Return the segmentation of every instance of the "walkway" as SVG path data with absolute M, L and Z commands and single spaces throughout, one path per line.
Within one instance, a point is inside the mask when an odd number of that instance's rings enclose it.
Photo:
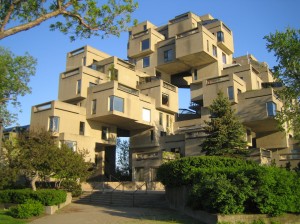
M 193 224 L 200 223 L 186 216 L 182 215 L 177 212 L 171 210 L 165 209 L 146 208 L 126 207 L 102 207 L 89 205 L 79 204 L 72 203 L 59 211 L 53 215 L 49 215 L 42 217 L 30 222 L 32 224 L 127 224 L 131 223 L 142 224 L 165 224 L 170 223 Z

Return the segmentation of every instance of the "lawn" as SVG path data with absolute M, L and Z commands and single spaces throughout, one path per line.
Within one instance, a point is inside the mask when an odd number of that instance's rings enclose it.
M 13 217 L 6 215 L 6 211 L 2 210 L 0 210 L 0 223 L 3 224 L 26 224 L 27 222 L 23 220 L 13 218 Z

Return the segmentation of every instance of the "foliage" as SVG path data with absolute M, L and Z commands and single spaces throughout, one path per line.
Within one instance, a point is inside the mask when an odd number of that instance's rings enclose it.
M 219 92 L 217 97 L 210 106 L 209 109 L 212 115 L 211 121 L 205 121 L 206 125 L 205 130 L 208 135 L 202 144 L 202 151 L 206 153 L 206 155 L 238 156 L 245 155 L 246 151 L 245 131 L 242 124 L 234 114 L 234 111 L 231 107 L 230 101 L 226 98 L 222 92 Z
M 263 38 L 267 40 L 267 48 L 269 52 L 273 52 L 277 60 L 278 65 L 274 66 L 272 70 L 273 74 L 276 79 L 284 84 L 285 88 L 276 92 L 283 100 L 284 106 L 281 110 L 277 112 L 276 118 L 280 123 L 282 128 L 286 124 L 290 124 L 290 128 L 294 131 L 295 136 L 299 138 L 300 136 L 300 107 L 299 103 L 300 91 L 300 82 L 299 78 L 300 70 L 300 29 L 294 29 L 288 28 L 282 32 L 278 31 Z
M 63 181 L 60 187 L 65 190 L 69 192 L 71 192 L 72 196 L 73 197 L 77 197 L 81 195 L 82 193 L 82 191 L 81 184 L 76 181 L 72 180 L 66 180 L 64 181 Z
M 46 206 L 57 205 L 66 201 L 66 192 L 62 190 L 48 189 L 42 189 L 37 191 L 33 191 L 30 189 L 20 189 L 16 190 L 4 190 L 0 191 L 0 202 L 3 203 L 14 203 L 21 204 L 25 203 L 28 199 L 32 199 L 40 202 L 44 205 Z
M 28 84 L 30 80 L 30 77 L 34 75 L 36 70 L 35 68 L 37 61 L 31 56 L 27 53 L 23 56 L 16 56 L 10 51 L 0 46 L 0 101 L 0 118 L 2 118 L 4 122 L 4 126 L 10 125 L 16 118 L 16 114 L 10 113 L 8 109 L 9 105 L 11 105 L 17 108 L 20 108 L 20 103 L 18 100 L 18 96 L 23 96 L 26 94 L 32 92 Z M 0 6 L 0 12 L 2 7 Z
M 279 215 L 285 212 L 292 213 L 300 212 L 300 179 L 296 172 L 292 172 L 282 168 L 260 166 L 249 161 L 231 158 L 202 156 L 198 157 L 184 158 L 161 165 L 158 170 L 157 177 L 167 188 L 185 186 L 189 186 L 191 190 L 189 201 L 189 205 L 196 209 L 202 209 L 206 211 L 225 214 L 232 214 L 245 212 L 248 213 L 258 213 L 275 215 Z
M 45 21 L 53 18 L 57 18 L 50 26 L 50 30 L 58 30 L 65 34 L 71 34 L 70 39 L 73 40 L 77 37 L 82 38 L 89 38 L 94 35 L 99 36 L 101 31 L 102 32 L 101 36 L 103 37 L 109 34 L 115 35 L 119 35 L 121 31 L 126 30 L 128 24 L 131 20 L 131 14 L 137 7 L 137 3 L 132 0 L 122 0 L 118 1 L 112 0 L 108 0 L 105 2 L 93 0 L 87 0 L 83 1 L 75 0 L 70 1 L 64 0 L 51 1 L 47 0 L 15 0 L 11 1 L 3 1 L 0 6 L 0 39 L 13 35 L 19 32 L 27 30 L 39 25 Z
M 27 219 L 33 216 L 38 216 L 44 212 L 44 206 L 38 201 L 30 199 L 27 199 L 24 204 L 20 204 L 14 207 L 11 207 L 9 210 L 10 215 L 15 218 Z
M 130 160 L 129 158 L 130 154 L 129 151 L 130 147 L 129 142 L 128 140 L 123 140 L 117 139 L 117 150 L 118 148 L 117 164 L 116 175 L 118 179 L 123 180 L 130 180 L 131 178 L 131 169 L 129 161 Z
M 1 224 L 24 224 L 28 223 L 24 221 L 25 220 L 16 219 L 10 216 L 9 217 L 9 212 L 4 210 L 0 210 L 0 216 Z

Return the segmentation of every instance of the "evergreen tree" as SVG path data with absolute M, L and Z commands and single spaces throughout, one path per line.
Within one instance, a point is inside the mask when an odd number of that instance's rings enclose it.
M 236 116 L 235 117 L 234 111 L 231 107 L 230 101 L 226 98 L 222 92 L 219 92 L 217 97 L 210 106 L 209 109 L 212 116 L 210 121 L 206 121 L 205 131 L 208 135 L 202 144 L 202 151 L 206 153 L 206 155 L 211 155 L 234 156 L 240 156 L 245 155 L 246 151 L 245 131 L 243 126 Z

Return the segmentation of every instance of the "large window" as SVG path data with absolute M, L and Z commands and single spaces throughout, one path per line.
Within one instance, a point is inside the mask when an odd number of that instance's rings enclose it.
M 228 96 L 229 100 L 234 100 L 234 88 L 231 86 L 229 86 L 228 89 Z
M 150 122 L 151 120 L 151 110 L 144 108 L 142 110 L 142 119 L 143 121 Z
M 115 111 L 124 112 L 124 99 L 116 96 L 110 96 L 110 111 Z
M 222 31 L 218 31 L 217 34 L 217 40 L 220 41 L 224 42 L 224 33 Z
M 81 82 L 82 84 L 81 80 L 82 79 L 78 80 L 77 81 L 76 94 L 81 94 Z
M 51 116 L 49 120 L 49 131 L 54 132 L 59 132 L 59 117 L 55 116 Z
M 102 134 L 101 138 L 104 140 L 108 140 L 109 138 L 109 128 L 107 127 L 102 127 Z
M 96 114 L 97 104 L 97 100 L 95 99 L 93 100 L 92 101 L 91 108 L 91 112 L 92 114 Z
M 266 103 L 267 107 L 267 113 L 269 117 L 277 116 L 276 115 L 277 106 L 276 103 L 275 103 L 271 101 L 270 101 Z
M 168 62 L 173 60 L 173 50 L 171 49 L 164 51 L 164 62 Z
M 84 135 L 85 131 L 85 122 L 80 122 L 79 133 L 80 135 Z
M 150 40 L 148 39 L 144 39 L 146 40 L 142 40 L 141 45 L 141 49 L 142 51 L 145 50 L 149 49 L 150 45 Z
M 151 66 L 150 65 L 150 57 L 148 56 L 146 57 L 144 57 L 143 60 L 143 68 Z

